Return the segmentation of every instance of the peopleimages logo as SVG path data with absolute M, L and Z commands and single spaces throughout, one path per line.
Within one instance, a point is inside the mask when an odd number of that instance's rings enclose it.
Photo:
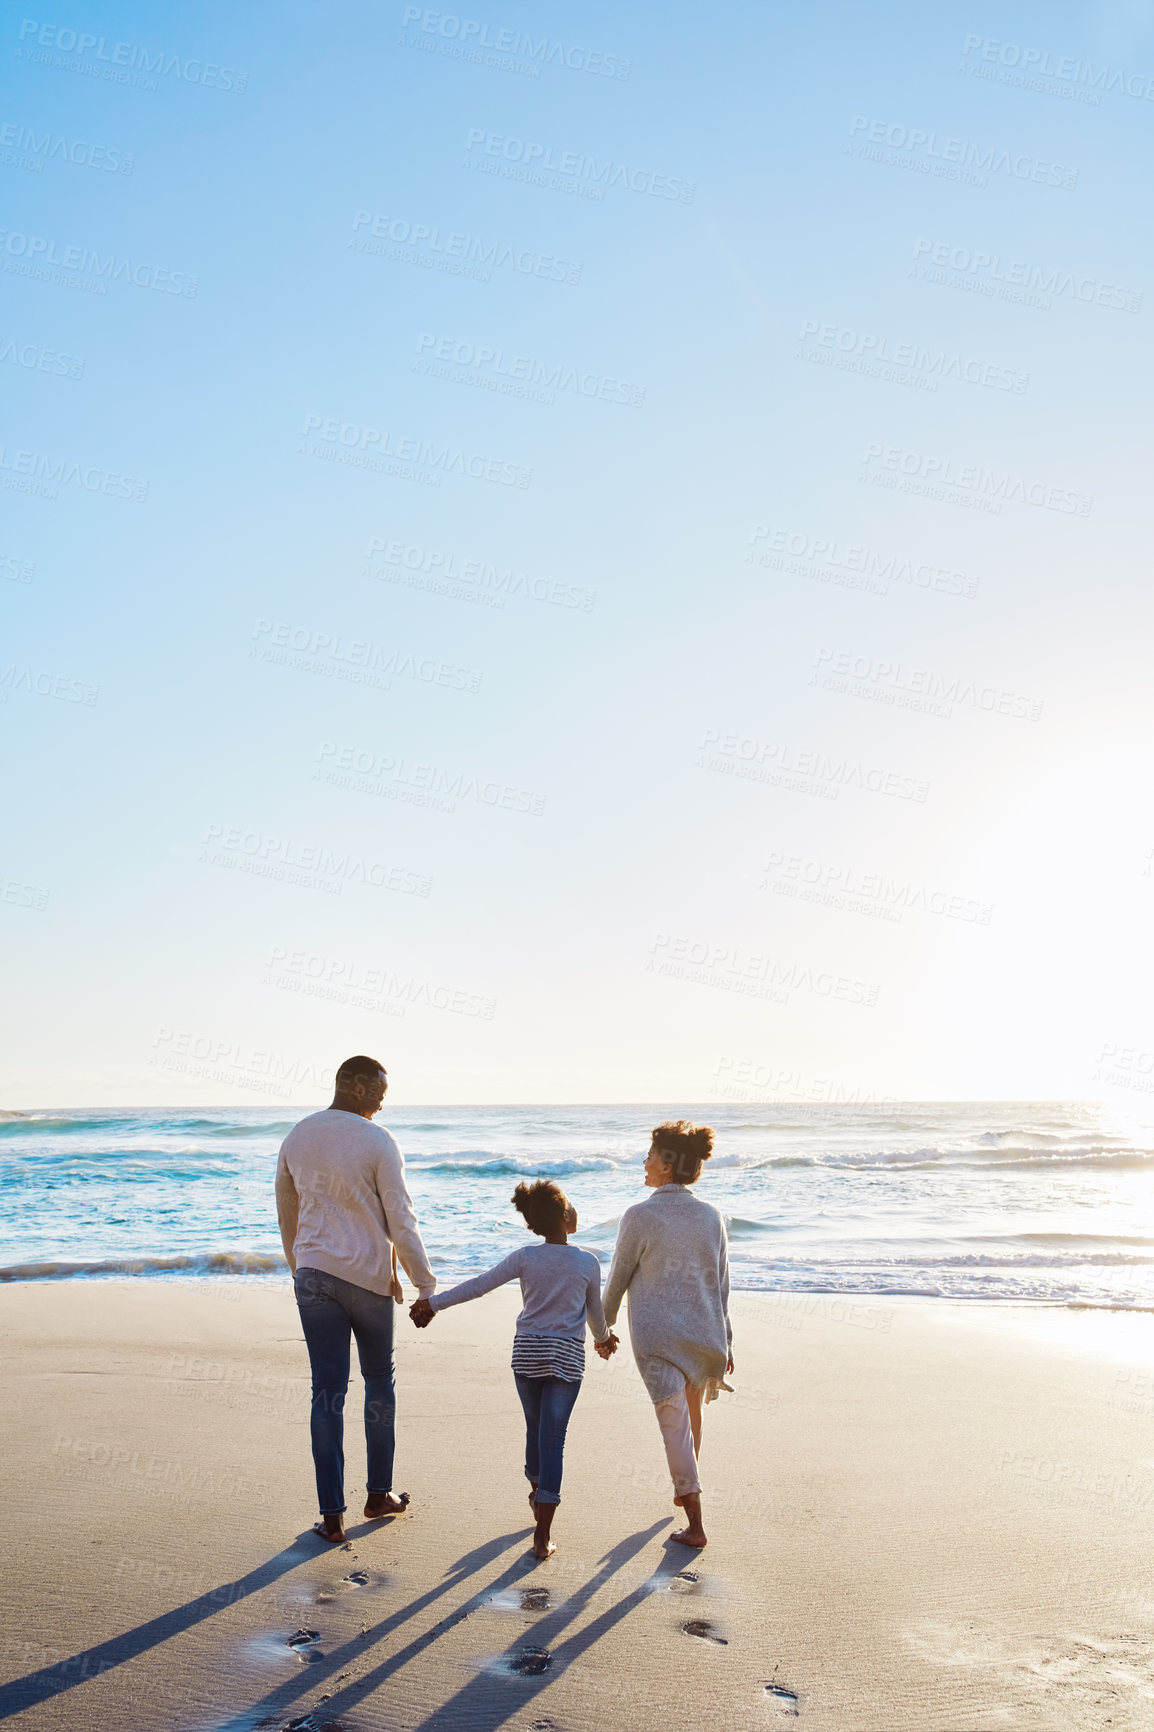
M 967 139 L 947 136 L 905 124 L 854 116 L 849 127 L 851 142 L 846 151 L 893 166 L 908 167 L 954 179 L 969 180 L 978 185 L 986 185 L 985 175 L 1001 173 L 1013 178 L 1069 190 L 1076 189 L 1080 170 L 995 146 L 986 146 Z M 899 157 L 885 158 L 878 147 L 905 153 Z
M 964 70 L 978 72 L 981 63 L 1020 73 L 1027 78 L 1041 76 L 1059 80 L 1078 88 L 1112 92 L 1140 100 L 1154 100 L 1154 76 L 1124 71 L 1105 63 L 1096 68 L 1093 64 L 1076 57 L 1056 55 L 1049 51 L 970 33 L 964 40 L 963 55 L 968 62 Z M 975 53 L 977 60 L 968 60 Z
M 59 243 L 52 239 L 0 228 L 0 247 L 3 269 L 13 273 L 89 289 L 104 295 L 110 282 L 122 282 L 139 288 L 191 298 L 197 296 L 198 278 L 112 253 L 102 254 L 84 246 Z
M 1040 291 L 1042 296 L 1067 296 L 1075 301 L 1132 313 L 1141 311 L 1142 292 L 1068 269 L 1015 261 L 999 254 L 919 237 L 914 246 L 915 275 L 932 281 L 927 266 L 940 273 L 947 270 L 974 278 L 981 292 L 991 295 L 1001 292 L 1001 298 L 1016 298 L 1007 292 L 1014 290 Z
M 73 139 L 47 131 L 38 133 L 33 127 L 16 122 L 2 122 L 0 126 L 0 146 L 27 153 L 29 157 L 63 161 L 107 172 L 132 175 L 136 158 L 133 153 L 81 140 Z M 37 161 L 34 166 L 39 169 L 43 164 Z
M 592 197 L 603 197 L 603 188 L 615 186 L 644 195 L 687 203 L 693 202 L 697 185 L 650 170 L 593 157 L 577 151 L 556 149 L 551 145 L 473 128 L 468 133 L 466 150 L 480 155 L 466 157 L 466 166 L 482 167 L 484 157 L 495 158 L 530 174 L 556 174 L 571 182 L 587 184 Z
M 887 594 L 890 581 L 907 583 L 917 588 L 973 598 L 978 590 L 978 578 L 949 568 L 878 552 L 860 544 L 850 544 L 828 536 L 817 537 L 804 532 L 757 524 L 748 539 L 753 546 L 764 540 L 768 545 L 765 553 L 747 553 L 745 562 L 774 565 L 775 556 L 788 556 L 788 566 L 779 558 L 775 566 L 853 588 L 876 588 L 878 593 Z
M 489 63 L 494 54 L 525 62 L 517 69 L 532 77 L 539 77 L 540 65 L 556 65 L 575 71 L 620 80 L 628 80 L 632 63 L 620 56 L 565 43 L 543 36 L 536 38 L 518 30 L 492 26 L 487 22 L 463 19 L 456 15 L 410 5 L 405 7 L 402 26 L 416 25 L 419 32 L 436 40 L 427 43 L 401 37 L 402 44 Z M 478 54 L 481 49 L 492 51 L 487 55 Z
M 58 486 L 75 486 L 84 491 L 144 504 L 147 500 L 149 485 L 147 481 L 69 459 L 59 459 L 44 453 L 15 449 L 0 445 L 0 477 L 5 487 L 56 499 Z
M 352 221 L 353 234 L 361 238 L 349 243 L 362 253 L 376 251 L 382 256 L 391 257 L 398 251 L 412 255 L 412 262 L 461 274 L 471 274 L 487 282 L 492 269 L 509 269 L 519 274 L 575 286 L 580 282 L 582 266 L 557 256 L 506 243 L 482 241 L 477 237 L 381 213 L 357 210 Z M 373 240 L 389 244 L 377 249 L 359 233 L 366 228 Z
M 558 391 L 615 404 L 642 407 L 647 387 L 561 363 L 550 363 L 492 346 L 424 332 L 418 335 L 415 371 L 495 391 L 552 404 Z
M 31 343 L 0 337 L 0 362 L 9 362 L 25 369 L 78 380 L 83 377 L 86 364 L 85 360 Z
M 17 57 L 38 63 L 52 64 L 116 82 L 141 84 L 155 90 L 154 74 L 237 94 L 244 92 L 249 74 L 221 65 L 123 41 L 113 43 L 109 52 L 109 39 L 59 24 L 45 24 L 25 18 L 20 25 Z M 72 65 L 59 58 L 60 54 L 77 57 Z M 34 48 L 58 51 L 44 54 L 33 52 Z M 129 76 L 132 72 L 146 75 L 143 80 Z
M 442 473 L 458 473 L 469 478 L 527 490 L 534 471 L 500 458 L 469 452 L 414 436 L 402 435 L 336 418 L 309 414 L 302 429 L 306 438 L 312 435 L 325 442 L 324 446 L 298 448 L 306 455 L 316 454 L 377 472 L 386 472 L 388 458 L 413 466 L 415 474 L 428 473 L 438 486 Z
M 866 479 L 906 486 L 908 491 L 930 490 L 929 496 L 936 497 L 941 490 L 950 490 L 979 499 L 993 512 L 1000 512 L 1003 502 L 1014 502 L 1089 518 L 1094 498 L 1059 485 L 1029 479 L 1009 471 L 999 472 L 977 464 L 959 464 L 951 457 L 918 452 L 871 441 L 865 447 L 862 460 L 866 465 L 877 464 L 879 469 L 867 471 Z
M 799 358 L 841 363 L 870 376 L 889 377 L 892 370 L 911 370 L 929 389 L 936 389 L 938 380 L 948 379 L 1024 395 L 1030 375 L 997 363 L 959 354 L 928 343 L 894 339 L 886 335 L 807 318 L 801 326 L 800 342 L 812 342 L 830 353 L 823 355 L 799 350 Z

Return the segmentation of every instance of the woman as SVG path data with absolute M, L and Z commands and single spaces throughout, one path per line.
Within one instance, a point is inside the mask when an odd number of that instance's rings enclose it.
M 600 1265 L 593 1254 L 568 1244 L 568 1236 L 577 1230 L 577 1212 L 554 1182 L 542 1180 L 531 1185 L 519 1183 L 511 1199 L 529 1228 L 545 1242 L 521 1247 L 485 1273 L 414 1304 L 409 1313 L 417 1327 L 425 1327 L 441 1309 L 474 1299 L 518 1278 L 524 1303 L 517 1320 L 511 1364 L 526 1420 L 525 1472 L 531 1487 L 529 1500 L 537 1520 L 532 1549 L 542 1559 L 557 1550 L 549 1535 L 559 1501 L 566 1431 L 584 1376 L 584 1337 L 586 1320 L 604 1357 L 616 1350 L 617 1340 L 606 1327 L 601 1301 Z
M 702 1524 L 698 1468 L 702 1403 L 714 1399 L 732 1366 L 726 1231 L 721 1213 L 690 1192 L 713 1148 L 713 1130 L 679 1121 L 657 1126 L 645 1164 L 645 1183 L 654 1195 L 624 1211 L 604 1296 L 605 1319 L 611 1328 L 628 1290 L 630 1335 L 639 1370 L 656 1410 L 675 1491 L 674 1502 L 685 1510 L 689 1525 L 670 1537 L 698 1550 L 708 1543 Z

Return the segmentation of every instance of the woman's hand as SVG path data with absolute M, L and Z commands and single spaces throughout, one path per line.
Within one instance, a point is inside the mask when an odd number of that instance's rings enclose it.
M 417 1328 L 425 1328 L 433 1320 L 435 1313 L 427 1298 L 419 1298 L 410 1306 L 409 1314 L 412 1321 Z
M 604 1360 L 608 1360 L 616 1351 L 619 1345 L 619 1339 L 615 1333 L 611 1331 L 605 1341 L 595 1343 L 595 1349 L 598 1355 Z
M 732 1355 L 731 1354 L 727 1362 L 727 1375 L 733 1375 L 735 1367 Z

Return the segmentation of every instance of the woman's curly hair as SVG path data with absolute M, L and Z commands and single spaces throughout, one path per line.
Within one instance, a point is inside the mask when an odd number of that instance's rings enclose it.
M 691 1185 L 699 1178 L 704 1162 L 710 1158 L 713 1151 L 714 1132 L 709 1126 L 694 1126 L 688 1121 L 681 1120 L 664 1123 L 653 1129 L 651 1141 L 672 1166 L 675 1183 Z

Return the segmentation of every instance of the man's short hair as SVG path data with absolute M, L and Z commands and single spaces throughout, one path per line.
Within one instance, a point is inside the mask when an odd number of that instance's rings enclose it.
M 374 1058 L 363 1055 L 357 1055 L 344 1060 L 335 1073 L 336 1083 L 350 1083 L 361 1078 L 369 1078 L 385 1071 L 384 1065 Z

